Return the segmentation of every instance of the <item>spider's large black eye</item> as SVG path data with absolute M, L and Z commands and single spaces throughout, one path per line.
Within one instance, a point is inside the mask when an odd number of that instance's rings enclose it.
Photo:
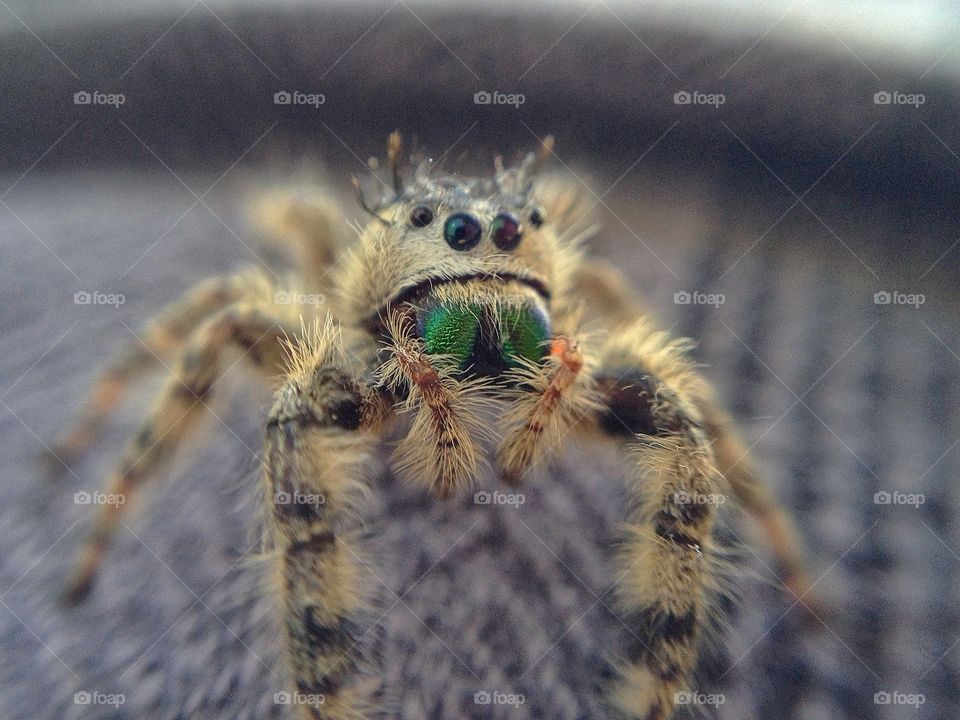
M 543 209 L 539 207 L 535 207 L 531 212 L 529 218 L 532 225 L 537 228 L 541 227 L 544 223 L 546 221 Z
M 421 228 L 430 224 L 433 220 L 434 216 L 433 211 L 429 206 L 423 205 L 419 205 L 414 207 L 410 215 L 410 222 L 414 227 Z
M 451 247 L 457 250 L 466 251 L 477 245 L 482 236 L 482 227 L 479 221 L 471 215 L 464 213 L 459 213 L 448 217 L 444 227 L 444 238 Z
M 493 241 L 497 248 L 506 251 L 510 251 L 516 248 L 519 244 L 523 234 L 523 229 L 517 217 L 508 213 L 500 213 L 494 218 L 491 228 Z

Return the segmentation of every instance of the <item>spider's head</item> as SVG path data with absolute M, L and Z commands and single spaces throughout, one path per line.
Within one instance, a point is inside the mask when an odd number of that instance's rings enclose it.
M 388 333 L 388 318 L 399 312 L 410 318 L 429 353 L 449 356 L 464 371 L 493 377 L 525 360 L 537 362 L 546 354 L 551 334 L 550 308 L 558 273 L 559 238 L 537 197 L 533 181 L 537 169 L 552 146 L 546 142 L 539 156 L 530 154 L 519 166 L 505 169 L 498 161 L 495 174 L 489 178 L 431 177 L 428 166 L 421 164 L 411 184 L 403 184 L 395 173 L 395 190 L 388 201 L 368 210 L 373 216 L 364 231 L 346 276 L 354 286 L 344 288 L 349 300 L 371 331 Z

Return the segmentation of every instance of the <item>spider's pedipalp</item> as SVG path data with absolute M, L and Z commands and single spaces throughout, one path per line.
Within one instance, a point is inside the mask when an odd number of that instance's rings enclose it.
M 401 477 L 417 482 L 425 482 L 436 496 L 444 498 L 467 486 L 475 477 L 482 462 L 478 441 L 485 433 L 479 419 L 485 404 L 483 393 L 486 383 L 481 379 L 466 380 L 455 377 L 442 359 L 428 357 L 421 340 L 414 335 L 409 317 L 394 313 L 391 317 L 391 358 L 378 370 L 381 381 L 392 387 L 407 386 L 408 395 L 401 408 L 414 413 L 414 419 L 406 436 L 399 444 L 394 455 L 394 467 Z
M 518 388 L 513 402 L 504 419 L 505 436 L 497 451 L 496 459 L 498 471 L 505 481 L 512 485 L 517 485 L 525 473 L 558 443 L 563 433 L 578 419 L 586 415 L 593 406 L 593 394 L 591 390 L 589 370 L 584 372 L 584 357 L 575 339 L 560 335 L 551 339 L 550 351 L 546 365 L 524 364 L 517 370 Z

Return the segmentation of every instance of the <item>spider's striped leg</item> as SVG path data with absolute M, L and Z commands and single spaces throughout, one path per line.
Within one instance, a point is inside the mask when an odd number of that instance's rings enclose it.
M 268 533 L 277 558 L 277 588 L 285 624 L 289 662 L 295 694 L 291 697 L 301 717 L 311 720 L 355 720 L 370 716 L 378 683 L 362 671 L 361 633 L 357 622 L 369 607 L 368 587 L 370 579 L 360 559 L 353 520 L 367 488 L 366 474 L 385 422 L 391 411 L 391 402 L 361 382 L 338 344 L 330 320 L 302 344 L 285 385 L 278 392 L 268 422 L 265 441 L 265 479 L 270 525 Z
M 278 191 L 265 196 L 254 208 L 255 219 L 259 227 L 264 231 L 267 244 L 278 247 L 292 254 L 296 265 L 302 274 L 304 285 L 314 291 L 326 292 L 330 290 L 332 283 L 328 274 L 335 262 L 343 243 L 342 230 L 346 223 L 342 206 L 318 192 L 309 195 Z
M 183 297 L 167 306 L 150 321 L 139 339 L 131 339 L 124 353 L 96 380 L 84 407 L 63 436 L 43 458 L 51 474 L 58 474 L 64 470 L 65 465 L 83 454 L 95 440 L 106 419 L 122 400 L 130 383 L 141 374 L 173 359 L 196 327 L 215 312 L 238 300 L 250 291 L 250 285 L 256 281 L 253 276 L 236 275 L 227 277 L 213 277 L 200 282 Z
M 251 305 L 239 304 L 224 309 L 197 328 L 176 361 L 171 375 L 150 415 L 123 453 L 118 467 L 108 482 L 92 528 L 81 550 L 76 568 L 65 595 L 65 600 L 71 604 L 81 601 L 90 590 L 109 543 L 136 492 L 155 474 L 202 417 L 213 388 L 224 371 L 222 354 L 231 346 L 243 352 L 242 358 L 263 373 L 267 383 L 282 370 L 284 356 L 280 340 L 285 330 L 277 319 Z
M 736 499 L 758 524 L 765 545 L 774 557 L 778 575 L 785 586 L 798 598 L 817 612 L 818 600 L 812 592 L 805 551 L 791 517 L 753 466 L 749 452 L 736 432 L 733 421 L 717 402 L 714 391 L 701 379 L 691 394 L 704 417 L 708 434 L 712 440 L 718 468 L 726 478 Z M 615 327 L 627 325 L 644 314 L 644 309 L 620 271 L 608 263 L 591 260 L 584 265 L 577 279 L 577 296 L 586 298 L 590 316 L 600 316 Z
M 719 574 L 719 562 L 713 539 L 714 513 L 727 486 L 717 469 L 700 413 L 688 394 L 695 381 L 690 363 L 683 357 L 683 343 L 649 331 L 645 324 L 640 323 L 614 338 L 603 352 L 596 379 L 605 405 L 598 418 L 601 431 L 620 439 L 638 471 L 630 486 L 628 525 L 617 559 L 618 578 L 616 592 L 618 615 L 631 633 L 610 698 L 618 717 L 647 720 L 664 720 L 672 716 L 677 693 L 687 691 L 711 617 Z
M 584 261 L 577 274 L 574 296 L 585 303 L 587 316 L 615 327 L 629 325 L 645 315 L 645 310 L 640 300 L 619 268 L 609 262 L 592 258 Z

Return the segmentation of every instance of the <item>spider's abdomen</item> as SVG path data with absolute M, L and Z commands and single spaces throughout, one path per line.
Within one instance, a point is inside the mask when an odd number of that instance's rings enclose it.
M 419 316 L 419 329 L 429 354 L 448 356 L 462 370 L 476 375 L 497 376 L 510 368 L 518 366 L 521 360 L 539 362 L 548 352 L 548 342 L 551 336 L 549 319 L 544 311 L 532 302 L 478 302 L 439 302 L 423 309 Z

